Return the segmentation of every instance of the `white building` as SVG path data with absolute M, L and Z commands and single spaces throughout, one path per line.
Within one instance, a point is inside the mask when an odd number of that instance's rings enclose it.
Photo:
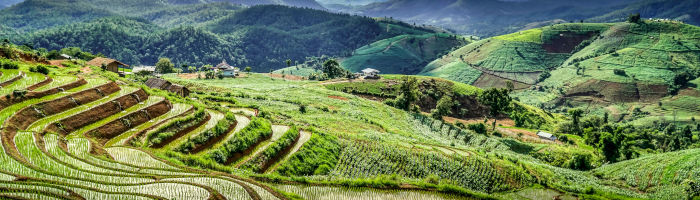
M 538 131 L 537 134 L 540 138 L 549 140 L 553 141 L 557 140 L 557 137 L 550 133 L 545 132 L 541 131 Z

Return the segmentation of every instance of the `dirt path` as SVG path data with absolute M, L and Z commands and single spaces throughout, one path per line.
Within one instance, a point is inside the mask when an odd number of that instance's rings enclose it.
M 310 140 L 311 136 L 311 133 L 304 131 L 300 131 L 300 135 L 299 139 L 294 145 L 290 152 L 282 159 L 275 164 L 266 171 L 265 173 L 269 173 L 275 171 L 278 166 L 279 168 L 280 163 L 284 163 L 294 155 L 306 142 Z

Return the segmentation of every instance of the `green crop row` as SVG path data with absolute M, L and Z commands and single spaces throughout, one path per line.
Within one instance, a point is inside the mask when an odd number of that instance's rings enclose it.
M 226 163 L 234 154 L 243 152 L 257 144 L 261 141 L 268 137 L 272 134 L 271 123 L 266 119 L 259 117 L 257 117 L 252 119 L 252 120 L 248 126 L 242 130 L 216 150 L 211 151 L 207 156 L 219 163 Z
M 334 168 L 338 161 L 341 151 L 341 146 L 336 136 L 320 133 L 315 133 L 311 136 L 310 140 L 303 145 L 300 150 L 291 157 L 277 169 L 277 172 L 282 175 L 288 176 L 293 175 L 299 176 L 310 175 L 324 175 L 329 173 Z
M 177 151 L 183 153 L 197 153 L 195 152 L 190 152 L 209 142 L 213 139 L 221 136 L 227 133 L 231 126 L 236 125 L 236 119 L 234 113 L 227 112 L 223 120 L 219 120 L 216 125 L 212 128 L 205 131 L 199 134 L 192 138 L 188 138 L 184 143 L 174 149 Z
M 252 171 L 259 172 L 267 165 L 268 165 L 271 160 L 277 156 L 283 156 L 279 154 L 286 148 L 290 147 L 298 138 L 300 133 L 298 127 L 293 127 L 288 130 L 276 141 L 265 149 L 262 154 L 254 158 L 240 167 L 244 169 L 248 169 Z
M 199 107 L 196 112 L 192 115 L 175 119 L 160 127 L 154 131 L 149 133 L 147 137 L 148 146 L 152 146 L 159 145 L 163 142 L 170 139 L 172 137 L 177 133 L 189 127 L 193 126 L 197 124 L 206 118 L 206 109 Z

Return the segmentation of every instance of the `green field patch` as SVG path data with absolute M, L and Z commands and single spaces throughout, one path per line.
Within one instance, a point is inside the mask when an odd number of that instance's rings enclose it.
M 542 30 L 540 29 L 531 29 L 529 30 L 521 31 L 514 33 L 509 34 L 495 37 L 493 37 L 493 39 L 522 42 L 542 43 Z
M 148 154 L 139 150 L 134 149 L 125 147 L 110 147 L 106 149 L 109 153 L 116 161 L 134 165 L 147 167 L 154 168 L 166 169 L 170 170 L 177 169 L 179 168 L 174 167 L 152 157 Z
M 438 77 L 453 81 L 459 82 L 467 84 L 471 84 L 475 81 L 480 77 L 482 73 L 481 71 L 470 66 L 465 63 L 460 61 L 456 61 L 445 65 L 441 67 L 431 71 L 423 72 L 419 75 L 422 75 Z
M 74 131 L 67 136 L 67 138 L 79 137 L 88 132 L 92 130 L 122 117 L 138 111 L 144 108 L 146 108 L 159 102 L 163 100 L 163 97 L 155 96 L 149 96 L 149 98 L 116 114 L 110 116 L 105 118 L 86 126 Z
M 329 186 L 316 186 L 294 185 L 285 185 L 275 184 L 274 186 L 284 191 L 300 195 L 303 199 L 376 199 L 399 200 L 459 200 L 457 199 L 466 200 L 472 199 L 472 198 L 456 195 L 444 194 L 437 192 L 403 190 L 399 190 L 363 188 L 335 187 Z
M 144 130 L 150 128 L 154 125 L 162 122 L 173 117 L 175 117 L 182 114 L 193 107 L 190 105 L 177 103 L 172 105 L 172 109 L 167 113 L 152 119 L 147 122 L 142 124 L 127 131 L 118 136 L 113 138 L 106 143 L 105 147 L 113 146 L 126 145 L 127 139 L 128 139 L 135 134 Z
M 115 99 L 129 94 L 139 89 L 132 87 L 123 87 L 117 92 L 113 93 L 98 100 L 85 104 L 79 106 L 65 111 L 57 114 L 45 117 L 31 124 L 27 129 L 33 131 L 37 132 L 41 132 L 49 125 L 55 122 L 73 115 L 87 110 L 94 107 Z
M 33 91 L 45 91 L 50 89 L 59 87 L 69 83 L 71 83 L 80 79 L 76 76 L 70 75 L 59 75 L 57 76 L 52 76 L 50 77 L 54 80 L 52 82 L 36 89 Z

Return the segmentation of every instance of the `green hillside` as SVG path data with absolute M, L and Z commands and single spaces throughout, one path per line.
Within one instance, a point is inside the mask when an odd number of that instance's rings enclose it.
M 378 80 L 331 80 L 326 82 L 283 79 L 257 73 L 246 73 L 244 77 L 206 79 L 197 74 L 164 74 L 163 78 L 186 87 L 193 92 L 186 98 L 165 90 L 148 88 L 144 83 L 152 75 L 127 75 L 123 77 L 95 66 L 86 66 L 83 60 L 67 62 L 64 67 L 49 66 L 41 51 L 4 43 L 0 52 L 0 85 L 0 113 L 2 145 L 0 159 L 1 196 L 9 198 L 50 199 L 286 199 L 326 197 L 339 198 L 349 194 L 371 199 L 400 195 L 407 199 L 541 199 L 545 198 L 650 199 L 672 194 L 686 200 L 696 193 L 679 190 L 672 184 L 661 185 L 665 189 L 643 191 L 610 182 L 616 174 L 605 175 L 609 167 L 603 162 L 638 162 L 620 151 L 618 155 L 607 152 L 607 136 L 601 136 L 600 141 L 589 135 L 583 137 L 558 133 L 558 125 L 570 123 L 567 117 L 507 99 L 507 90 L 484 90 L 462 83 L 426 76 L 387 75 Z M 581 128 L 612 129 L 627 149 L 645 147 L 649 155 L 664 150 L 679 150 L 661 141 L 678 141 L 669 135 L 644 140 L 647 134 L 613 123 L 602 125 L 586 118 Z M 397 108 L 414 77 L 416 81 L 412 91 L 418 93 L 410 111 Z M 545 140 L 534 135 L 538 130 L 545 130 L 571 139 L 557 141 Z M 508 109 L 494 115 L 487 113 L 497 105 L 490 103 L 500 93 Z M 460 103 L 444 107 L 448 97 Z M 449 110 L 440 119 L 434 110 Z M 691 144 L 684 142 L 682 148 L 691 148 Z M 624 155 L 617 161 L 611 157 Z M 184 27 L 184 32 L 196 30 Z M 696 129 L 689 133 L 697 137 Z M 632 145 L 631 139 L 641 141 Z M 497 122 L 489 118 L 500 117 Z
M 332 13 L 311 9 L 280 6 L 256 6 L 236 11 L 239 7 L 228 4 L 219 3 L 215 4 L 199 4 L 189 7 L 182 5 L 166 6 L 161 9 L 148 8 L 143 15 L 129 14 L 137 17 L 115 16 L 97 19 L 79 18 L 55 18 L 61 23 L 49 21 L 28 21 L 24 19 L 37 9 L 21 14 L 3 10 L 0 14 L 18 18 L 17 24 L 10 20 L 0 23 L 20 31 L 43 29 L 21 34 L 4 36 L 17 43 L 32 44 L 34 48 L 45 48 L 49 50 L 59 50 L 65 47 L 77 47 L 92 52 L 97 52 L 133 65 L 153 65 L 161 56 L 170 58 L 179 65 L 183 64 L 199 66 L 207 64 L 215 65 L 224 60 L 239 67 L 250 66 L 257 72 L 266 72 L 286 67 L 283 61 L 290 59 L 295 62 L 302 62 L 308 57 L 325 55 L 332 56 L 343 56 L 348 54 L 354 49 L 378 40 L 405 34 L 420 34 L 433 33 L 433 30 L 410 26 L 404 23 L 386 20 Z M 56 5 L 54 14 L 75 15 L 62 12 L 63 5 Z M 27 24 L 41 24 L 49 23 L 52 27 L 23 27 Z M 23 6 L 32 2 L 25 2 L 11 9 L 18 9 Z M 188 26 L 175 26 L 178 24 L 185 24 Z M 44 16 L 38 20 L 47 20 Z M 125 9 L 132 7 L 127 4 Z M 54 4 L 44 4 L 49 7 Z
M 653 192 L 658 193 L 652 198 L 659 199 L 672 199 L 680 197 L 687 196 L 687 191 L 699 192 L 700 186 L 698 183 L 700 180 L 700 172 L 697 166 L 700 158 L 700 149 L 687 150 L 646 156 L 636 159 L 603 166 L 593 171 L 595 175 L 610 182 L 610 184 L 646 192 Z
M 429 64 L 422 74 L 440 77 L 476 85 L 482 87 L 501 87 L 505 81 L 512 81 L 520 88 L 527 88 L 534 85 L 547 88 L 562 88 L 566 94 L 583 92 L 586 83 L 600 81 L 624 84 L 642 83 L 649 87 L 680 87 L 673 81 L 676 76 L 686 73 L 693 74 L 697 71 L 699 41 L 697 37 L 698 27 L 675 22 L 658 22 L 649 21 L 639 24 L 628 23 L 606 24 L 561 24 L 485 39 L 463 47 Z M 618 93 L 602 93 L 609 100 L 622 100 Z M 614 70 L 624 70 L 626 75 L 615 75 Z M 540 78 L 544 71 L 552 75 L 546 79 Z M 666 91 L 658 90 L 660 97 L 666 96 Z
M 341 66 L 353 72 L 357 72 L 365 68 L 373 68 L 377 69 L 383 73 L 392 74 L 416 74 L 429 62 L 444 54 L 468 43 L 465 39 L 446 34 L 427 34 L 423 35 L 403 35 L 378 41 L 365 46 L 361 47 L 354 51 L 352 55 L 342 60 Z

